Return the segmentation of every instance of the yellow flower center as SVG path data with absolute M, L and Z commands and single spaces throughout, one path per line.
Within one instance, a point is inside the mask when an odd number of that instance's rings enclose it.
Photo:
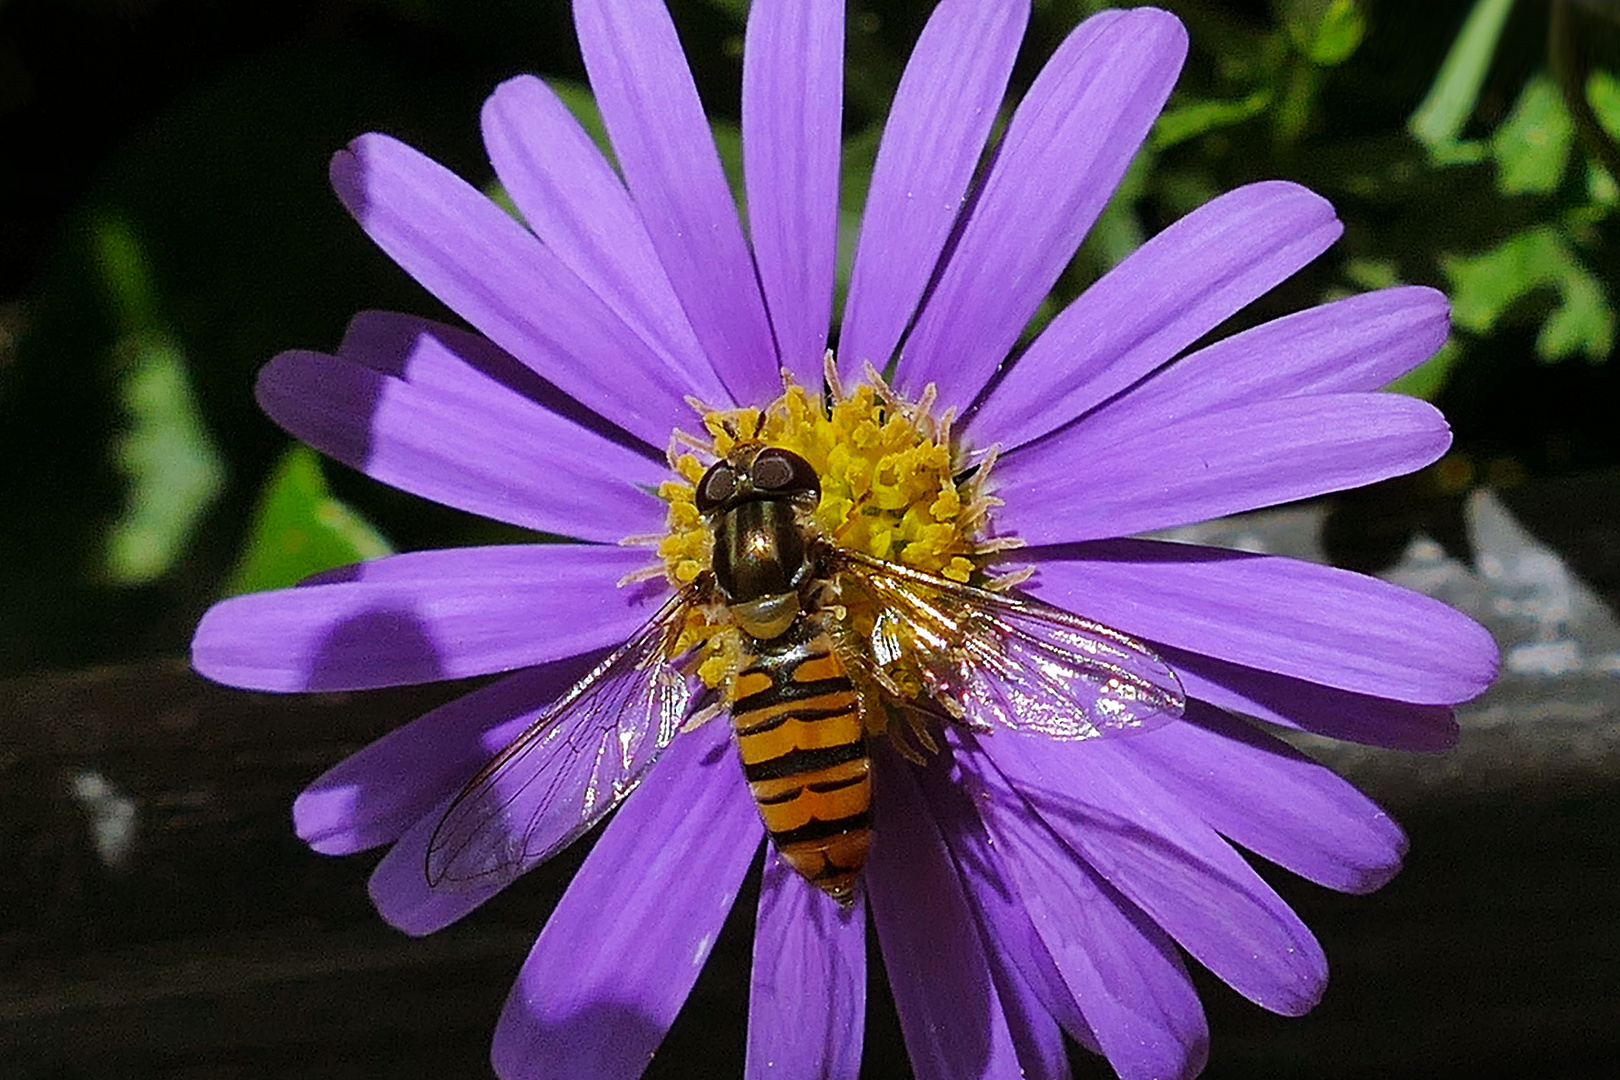
M 659 494 L 668 504 L 667 531 L 657 543 L 663 574 L 679 589 L 710 569 L 714 540 L 709 522 L 695 508 L 696 486 L 711 463 L 725 456 L 738 441 L 750 440 L 795 452 L 809 462 L 819 476 L 822 495 L 809 526 L 824 542 L 965 583 L 980 576 L 986 558 L 1004 545 L 983 542 L 994 500 L 983 493 L 989 458 L 970 469 L 950 440 L 951 414 L 932 416 L 933 387 L 916 403 L 903 402 L 873 374 L 847 394 L 829 371 L 830 402 L 793 385 L 763 409 L 701 410 L 707 441 L 678 433 L 669 455 L 675 477 L 660 485 Z M 679 648 L 700 650 L 699 672 L 709 686 L 720 686 L 736 671 L 742 654 L 740 638 L 721 605 L 693 605 Z M 864 639 L 876 612 L 846 611 L 858 636 Z M 862 607 L 858 597 L 843 596 L 839 603 Z

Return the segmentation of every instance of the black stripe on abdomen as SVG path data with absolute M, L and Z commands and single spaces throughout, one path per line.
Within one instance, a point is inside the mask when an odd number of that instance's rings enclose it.
M 810 749 L 795 750 L 781 756 L 752 764 L 744 764 L 745 776 L 748 782 L 779 779 L 817 771 L 867 757 L 864 742 L 859 740 L 844 745 Z
M 853 687 L 847 676 L 807 681 L 797 681 L 792 678 L 798 665 L 770 668 L 758 662 L 749 670 L 761 672 L 772 678 L 774 684 L 733 703 L 733 711 L 744 714 L 782 703 L 797 702 L 850 691 Z
M 771 833 L 772 840 L 780 847 L 786 847 L 794 844 L 818 841 L 853 831 L 870 827 L 870 811 L 863 811 L 857 814 L 829 821 L 812 819 L 805 825 L 792 829 Z
M 751 714 L 735 712 L 733 717 L 736 734 L 743 737 L 760 734 L 777 729 L 789 721 L 812 722 L 837 718 L 850 714 L 857 706 L 852 702 L 826 706 L 813 706 L 783 711 L 755 724 L 743 726 Z

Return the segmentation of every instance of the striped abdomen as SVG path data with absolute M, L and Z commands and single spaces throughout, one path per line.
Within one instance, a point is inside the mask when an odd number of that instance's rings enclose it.
M 784 859 L 813 884 L 843 904 L 852 897 L 854 880 L 865 858 L 869 837 L 871 791 L 870 766 L 856 692 L 825 631 L 803 618 L 799 627 L 769 642 L 755 642 L 756 652 L 732 683 L 731 717 L 746 776 L 771 839 Z

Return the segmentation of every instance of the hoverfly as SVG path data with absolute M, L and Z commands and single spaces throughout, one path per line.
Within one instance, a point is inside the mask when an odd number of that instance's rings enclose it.
M 714 533 L 712 568 L 675 594 L 633 635 L 542 713 L 484 767 L 450 804 L 427 846 L 426 873 L 432 887 L 505 882 L 544 860 L 587 831 L 625 797 L 689 720 L 718 711 L 719 705 L 695 712 L 702 696 L 676 648 L 693 605 L 720 606 L 740 632 L 744 655 L 724 690 L 742 766 L 772 842 L 799 874 L 841 903 L 848 903 L 868 846 L 871 778 L 865 738 L 882 711 L 909 714 L 920 738 L 933 749 L 919 716 L 988 731 L 998 727 L 1072 740 L 1144 730 L 1180 716 L 1185 702 L 1176 674 L 1148 648 L 1124 634 L 1016 592 L 978 588 L 840 547 L 820 535 L 810 519 L 820 497 L 820 481 L 811 464 L 790 450 L 744 440 L 707 470 L 697 485 L 696 504 Z

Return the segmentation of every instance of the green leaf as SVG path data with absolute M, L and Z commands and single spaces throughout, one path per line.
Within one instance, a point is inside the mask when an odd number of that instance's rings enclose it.
M 1362 289 L 1375 290 L 1393 287 L 1400 284 L 1399 270 L 1397 265 L 1393 260 L 1364 257 L 1354 257 L 1346 261 L 1344 271 L 1347 278 Z
M 1284 16 L 1290 36 L 1298 50 L 1312 63 L 1321 67 L 1335 66 L 1348 60 L 1365 38 L 1366 20 L 1356 0 L 1291 0 Z
M 751 0 L 707 0 L 708 5 L 729 15 L 737 21 L 742 23 L 746 20 Z
M 1620 81 L 1607 71 L 1600 69 L 1593 72 L 1586 86 L 1587 100 L 1599 124 L 1610 139 L 1620 141 Z M 1588 197 L 1593 203 L 1603 207 L 1611 207 L 1620 201 L 1620 188 L 1602 165 L 1594 159 L 1589 161 L 1587 183 Z
M 1270 90 L 1261 89 L 1240 100 L 1189 100 L 1166 109 L 1159 117 L 1152 131 L 1149 144 L 1156 151 L 1161 151 L 1211 131 L 1239 124 L 1263 112 L 1271 100 Z
M 1590 360 L 1604 360 L 1612 348 L 1615 329 L 1615 315 L 1608 302 L 1602 284 L 1594 277 L 1581 269 L 1567 275 L 1562 282 L 1563 302 L 1544 322 L 1536 342 L 1537 354 L 1545 360 L 1556 360 L 1583 352 Z
M 1549 76 L 1539 73 L 1526 83 L 1513 109 L 1491 138 L 1491 150 L 1498 163 L 1497 187 L 1505 195 L 1551 192 L 1557 188 L 1567 167 L 1574 135 L 1574 123 L 1564 104 L 1560 90 Z
M 1559 298 L 1558 304 L 1544 321 L 1536 342 L 1537 354 L 1551 362 L 1583 351 L 1591 360 L 1604 360 L 1613 344 L 1615 316 L 1601 283 L 1581 263 L 1560 232 L 1544 225 L 1516 234 L 1493 250 L 1474 257 L 1444 256 L 1441 265 L 1450 282 L 1454 324 L 1477 333 L 1488 333 L 1516 302 L 1541 289 L 1552 289 Z
M 1620 139 L 1620 80 L 1606 70 L 1600 69 L 1593 72 L 1586 86 L 1587 99 L 1601 126 L 1611 138 Z
M 1440 150 L 1457 140 L 1473 111 L 1508 15 L 1513 7 L 1513 0 L 1477 0 L 1441 66 L 1428 93 L 1408 121 L 1408 130 L 1431 151 Z
M 261 493 L 253 515 L 243 552 L 224 592 L 228 595 L 288 587 L 320 571 L 390 554 L 393 549 L 368 521 L 331 495 L 322 474 L 317 452 L 299 443 L 288 450 L 273 469 Z
M 125 508 L 107 531 L 105 569 L 111 581 L 122 584 L 144 583 L 161 577 L 177 562 L 200 516 L 224 486 L 224 466 L 204 427 L 186 367 L 185 353 L 162 321 L 148 257 L 133 230 L 122 218 L 106 217 L 92 224 L 95 262 L 110 299 L 119 336 L 114 345 L 115 376 L 126 423 L 112 444 L 114 461 L 127 480 Z

